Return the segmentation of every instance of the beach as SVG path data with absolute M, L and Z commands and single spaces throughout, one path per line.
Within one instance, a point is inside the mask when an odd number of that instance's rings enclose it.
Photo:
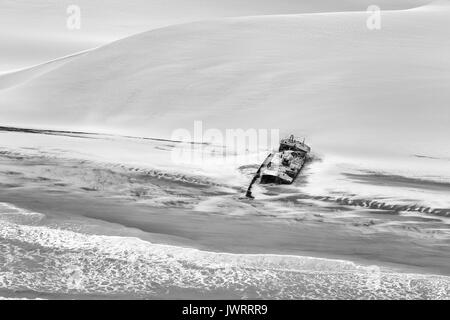
M 18 39 L 22 26 L 16 28 L 14 42 L 3 42 L 9 57 L 0 63 L 0 298 L 13 299 L 450 299 L 450 108 L 450 28 L 450 1 L 404 0 L 395 4 L 382 0 L 383 7 L 361 5 L 361 1 L 347 1 L 343 4 L 322 0 L 272 11 L 270 3 L 255 10 L 228 2 L 230 12 L 211 2 L 211 12 L 172 16 L 174 12 L 151 13 L 167 17 L 146 27 L 144 8 L 153 8 L 155 3 L 131 6 L 122 11 L 120 3 L 111 1 L 111 21 L 98 15 L 98 4 L 83 2 L 87 29 L 59 31 L 52 26 L 64 21 L 60 7 L 7 4 L 12 16 L 30 17 L 39 12 L 49 18 L 40 30 L 54 46 L 38 52 L 23 49 L 42 45 L 31 32 Z M 306 163 L 293 183 L 288 185 L 254 183 L 251 200 L 245 196 L 248 187 L 267 155 L 278 151 L 280 139 L 293 135 L 311 147 Z
M 207 293 L 209 298 L 334 298 L 345 296 L 351 298 L 447 298 L 450 281 L 448 265 L 449 226 L 445 217 L 430 214 L 410 215 L 385 210 L 312 199 L 306 195 L 297 194 L 296 199 L 284 199 L 283 194 L 273 195 L 274 190 L 264 191 L 270 199 L 248 200 L 243 197 L 245 186 L 240 187 L 222 180 L 184 176 L 158 175 L 144 167 L 107 163 L 84 158 L 66 146 L 65 157 L 55 156 L 55 148 L 32 150 L 22 149 L 12 153 L 2 152 L 0 201 L 2 205 L 2 247 L 4 259 L 15 255 L 3 268 L 3 295 L 32 298 L 195 298 Z M 48 144 L 63 141 L 69 146 L 77 141 L 101 143 L 102 138 L 89 136 L 73 137 L 35 133 L 15 133 L 1 132 L 2 138 L 12 135 L 28 135 L 27 140 L 40 139 Z M 122 139 L 109 137 L 118 152 L 121 147 L 130 148 L 130 143 L 124 145 Z M 153 148 L 166 143 L 152 141 L 149 146 Z M 381 282 L 371 288 L 372 281 Z M 148 191 L 160 188 L 160 193 Z

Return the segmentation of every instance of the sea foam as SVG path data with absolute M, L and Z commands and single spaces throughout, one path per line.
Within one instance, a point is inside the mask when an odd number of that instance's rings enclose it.
M 285 255 L 244 254 L 219 253 L 175 246 L 151 243 L 137 238 L 86 234 L 69 230 L 41 225 L 27 225 L 1 219 L 0 224 L 0 288 L 12 290 L 26 290 L 48 294 L 67 294 L 106 295 L 123 294 L 139 297 L 169 297 L 186 290 L 195 293 L 222 293 L 231 297 L 252 298 L 264 298 L 327 299 L 350 298 L 378 299 L 383 298 L 449 299 L 450 277 L 434 275 L 403 273 L 376 266 L 364 266 L 349 261 Z

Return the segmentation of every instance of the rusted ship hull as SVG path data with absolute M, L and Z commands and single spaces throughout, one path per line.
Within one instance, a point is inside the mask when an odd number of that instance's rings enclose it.
M 265 184 L 271 183 L 280 184 L 290 184 L 294 182 L 297 177 L 300 173 L 307 158 L 303 158 L 298 160 L 296 167 L 286 171 L 278 169 L 271 169 L 266 166 L 262 168 L 260 176 L 260 183 Z M 281 156 L 278 152 L 271 156 L 274 157 Z
M 246 196 L 252 198 L 253 198 L 251 191 L 253 184 L 258 181 L 263 184 L 271 183 L 278 184 L 289 184 L 293 183 L 301 171 L 306 161 L 308 154 L 310 151 L 310 147 L 291 136 L 287 139 L 281 140 L 278 152 L 269 154 L 265 160 L 258 169 L 247 190 Z

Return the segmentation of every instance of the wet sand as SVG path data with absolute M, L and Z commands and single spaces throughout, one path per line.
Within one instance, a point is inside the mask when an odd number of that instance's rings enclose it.
M 220 252 L 244 253 L 284 254 L 344 259 L 369 264 L 380 264 L 399 268 L 405 271 L 410 271 L 450 275 L 448 264 L 450 260 L 450 252 L 442 249 L 438 242 L 423 239 L 419 241 L 386 233 L 370 233 L 368 228 L 355 228 L 322 222 L 286 220 L 279 220 L 264 216 L 234 217 L 174 208 L 157 208 L 115 199 L 108 199 L 80 193 L 73 195 L 61 193 L 53 194 L 37 189 L 13 188 L 8 190 L 0 189 L 0 202 L 8 202 L 23 208 L 39 212 L 45 212 L 49 217 L 67 219 L 75 217 L 87 217 L 102 222 L 114 223 L 120 230 L 120 234 L 136 236 L 151 242 L 193 247 L 205 250 Z
M 257 200 L 244 199 L 245 186 L 222 179 L 190 172 L 166 171 L 120 162 L 103 162 L 79 152 L 69 151 L 57 144 L 52 148 L 26 147 L 0 150 L 0 195 L 2 234 L 0 262 L 4 262 L 7 282 L 0 292 L 0 297 L 57 299 L 64 298 L 125 298 L 129 299 L 204 298 L 206 291 L 209 298 L 352 298 L 448 298 L 450 249 L 449 227 L 444 217 L 418 212 L 406 213 L 388 203 L 380 209 L 374 200 L 313 196 L 301 190 L 316 178 L 308 166 L 293 186 L 257 186 Z M 236 173 L 244 183 L 252 177 L 253 166 L 238 167 Z M 371 270 L 382 270 L 374 275 L 383 281 L 380 289 L 370 289 Z M 112 150 L 124 148 L 123 140 L 111 141 Z M 364 185 L 374 178 L 361 176 L 357 177 Z M 70 288 L 74 276 L 81 287 Z M 45 143 L 56 137 L 45 135 Z M 397 188 L 406 181 L 399 178 Z M 157 149 L 159 142 L 148 146 Z M 161 154 L 166 157 L 169 153 L 163 150 Z M 376 177 L 375 184 L 384 177 Z M 32 137 L 44 136 L 27 133 Z

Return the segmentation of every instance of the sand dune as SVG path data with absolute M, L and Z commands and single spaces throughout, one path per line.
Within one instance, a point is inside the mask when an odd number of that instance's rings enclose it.
M 169 138 L 173 130 L 180 127 L 191 129 L 195 119 L 202 119 L 206 127 L 225 128 L 280 128 L 284 132 L 304 133 L 319 150 L 356 150 L 383 154 L 390 153 L 440 155 L 449 151 L 442 148 L 447 145 L 450 93 L 449 30 L 446 26 L 450 15 L 448 1 L 410 10 L 382 12 L 382 30 L 372 31 L 366 28 L 367 12 L 356 12 L 286 15 L 220 19 L 174 26 L 136 35 L 100 48 L 88 55 L 80 56 L 19 86 L 0 93 L 1 118 L 4 124 L 62 129 L 95 130 Z M 438 6 L 440 10 L 429 10 Z
M 0 50 L 2 54 L 0 60 L 0 72 L 29 66 L 75 52 L 95 47 L 141 32 L 174 24 L 204 19 L 231 16 L 337 11 L 362 11 L 372 4 L 373 0 L 343 0 L 339 1 L 329 0 L 302 1 L 282 0 L 229 0 L 225 1 L 217 0 L 135 0 L 131 3 L 125 3 L 120 0 L 78 0 L 74 3 L 68 0 L 22 0 L 18 1 L 0 1 Z M 376 4 L 385 9 L 400 9 L 411 8 L 429 2 L 429 0 L 378 0 Z M 82 28 L 75 30 L 66 29 L 67 9 L 68 5 L 78 5 L 81 10 Z
M 371 31 L 365 26 L 369 13 L 353 9 L 367 1 L 345 0 L 338 5 L 331 0 L 319 0 L 314 10 L 333 7 L 330 13 L 260 16 L 220 19 L 177 25 L 140 34 L 89 51 L 0 76 L 0 262 L 0 297 L 35 298 L 201 298 L 206 296 L 215 298 L 364 299 L 449 299 L 449 276 L 450 152 L 448 148 L 450 86 L 449 35 L 450 1 L 441 1 L 413 9 L 383 12 L 381 30 Z M 293 185 L 255 185 L 253 202 L 243 198 L 248 184 L 268 150 L 223 156 L 224 147 L 141 137 L 169 138 L 175 128 L 192 129 L 194 120 L 203 120 L 205 128 L 279 128 L 283 133 L 305 134 L 315 153 Z M 414 0 L 391 3 L 393 9 L 407 9 Z M 194 154 L 194 161 L 182 162 L 180 150 Z M 258 1 L 264 9 L 271 0 Z M 47 129 L 39 130 L 13 128 L 9 126 Z M 86 131 L 128 135 L 91 134 Z
M 21 69 L 4 73 L 0 73 L 0 91 L 9 88 L 13 87 L 18 86 L 32 80 L 45 74 L 46 73 L 58 68 L 63 65 L 76 58 L 85 54 L 95 49 L 87 50 L 69 55 L 40 64 L 34 66 Z

